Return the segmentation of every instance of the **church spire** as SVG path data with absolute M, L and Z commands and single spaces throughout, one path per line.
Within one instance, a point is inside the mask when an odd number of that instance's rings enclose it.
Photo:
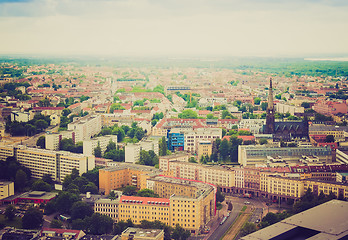
M 274 108 L 273 97 L 272 81 L 272 78 L 270 78 L 270 83 L 268 97 L 268 107 L 269 109 L 273 109 Z
M 270 134 L 274 134 L 275 124 L 274 108 L 273 97 L 272 80 L 272 78 L 270 78 L 270 83 L 268 97 L 268 106 L 266 112 L 266 126 L 265 133 Z

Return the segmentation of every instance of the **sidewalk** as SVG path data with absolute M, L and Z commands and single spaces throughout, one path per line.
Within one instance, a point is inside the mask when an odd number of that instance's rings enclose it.
M 218 226 L 219 226 L 220 222 L 224 216 L 226 216 L 228 211 L 227 210 L 228 207 L 226 203 L 225 205 L 225 200 L 222 204 L 222 209 L 216 211 L 216 214 L 212 220 L 206 225 L 211 228 L 210 229 L 209 233 L 204 237 L 204 240 L 208 239 L 214 232 Z

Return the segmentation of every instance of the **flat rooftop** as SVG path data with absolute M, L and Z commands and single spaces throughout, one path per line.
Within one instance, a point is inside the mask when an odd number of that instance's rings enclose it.
M 108 167 L 106 168 L 100 169 L 104 171 L 109 171 L 111 172 L 126 169 L 130 169 L 146 171 L 151 172 L 160 172 L 159 170 L 153 167 L 149 166 L 142 165 L 129 163 L 117 163 L 117 165 Z
M 145 240 L 145 238 L 152 239 L 156 238 L 159 235 L 164 233 L 162 229 L 149 229 L 135 228 L 129 227 L 124 231 L 123 230 L 122 235 L 126 235 L 127 236 L 132 235 L 136 238 L 143 237 Z
M 348 238 L 348 202 L 337 200 L 332 200 L 330 201 L 290 217 L 270 226 L 241 238 L 244 240 L 261 240 L 272 239 L 276 240 L 285 239 L 308 239 L 315 240 L 330 239 L 335 240 Z

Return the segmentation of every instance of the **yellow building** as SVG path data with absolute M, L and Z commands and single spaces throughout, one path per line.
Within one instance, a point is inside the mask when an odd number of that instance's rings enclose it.
M 284 197 L 299 198 L 304 195 L 304 189 L 302 180 L 299 178 L 281 177 L 278 175 L 269 175 L 268 178 L 268 188 L 267 192 L 272 195 L 276 195 L 280 197 Z
M 142 220 L 153 221 L 157 220 L 162 222 L 168 225 L 170 224 L 170 200 L 166 198 L 152 198 L 148 197 L 126 196 L 121 196 L 119 204 L 119 221 L 126 221 L 130 218 L 134 224 L 140 224 Z
M 307 191 L 308 188 L 311 188 L 312 192 L 317 195 L 319 195 L 322 191 L 325 195 L 329 195 L 331 191 L 337 198 L 341 197 L 346 198 L 348 198 L 348 185 L 343 183 L 323 181 L 315 179 L 307 179 L 303 181 L 304 187 L 304 191 Z
M 174 227 L 177 223 L 184 228 L 189 230 L 193 233 L 198 233 L 201 228 L 210 221 L 215 214 L 215 200 L 216 188 L 212 185 L 197 181 L 193 181 L 170 177 L 158 176 L 147 179 L 147 188 L 152 190 L 161 197 L 170 197 L 170 211 L 171 215 L 170 222 L 170 226 Z
M 130 219 L 136 224 L 140 224 L 142 220 L 153 221 L 158 220 L 170 226 L 175 227 L 177 223 L 184 228 L 189 230 L 193 233 L 197 233 L 212 219 L 215 214 L 215 200 L 216 188 L 212 185 L 200 182 L 160 176 L 152 177 L 147 180 L 147 188 L 151 189 L 161 197 L 155 198 L 132 196 L 122 196 L 116 200 L 107 200 L 103 199 L 96 201 L 94 208 L 95 212 L 107 215 L 111 217 L 116 221 L 126 221 Z
M 226 167 L 218 166 L 205 165 L 201 164 L 193 163 L 178 161 L 170 161 L 165 164 L 160 164 L 160 169 L 168 174 L 169 176 L 183 178 L 192 180 L 196 180 L 220 186 L 231 187 L 235 187 L 235 172 Z
M 153 167 L 146 166 L 134 164 L 121 163 L 117 163 L 117 165 L 115 166 L 102 169 L 99 170 L 99 191 L 104 192 L 107 196 L 111 190 L 118 189 L 125 186 L 130 185 L 136 186 L 138 189 L 142 189 L 146 188 L 146 180 L 151 176 L 159 174 L 160 172 L 159 170 Z
M 14 182 L 5 181 L 1 181 L 0 184 L 0 200 L 8 197 L 14 195 Z
M 210 156 L 212 153 L 212 145 L 213 145 L 211 141 L 199 141 L 197 145 L 197 151 L 198 159 L 201 159 L 202 156 Z

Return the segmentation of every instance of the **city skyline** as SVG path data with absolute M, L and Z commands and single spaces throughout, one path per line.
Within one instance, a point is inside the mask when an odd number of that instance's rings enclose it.
M 347 43 L 348 35 L 344 30 L 348 24 L 348 18 L 346 13 L 348 9 L 348 3 L 342 0 L 330 1 L 319 0 L 297 1 L 252 0 L 242 1 L 202 1 L 192 0 L 188 1 L 128 0 L 121 1 L 69 0 L 60 1 L 52 0 L 25 0 L 7 1 L 1 0 L 0 5 L 0 27 L 3 36 L 0 42 L 0 54 L 97 55 L 124 56 L 156 56 L 160 55 L 183 56 L 201 55 L 232 56 L 287 57 L 348 57 L 348 49 Z

